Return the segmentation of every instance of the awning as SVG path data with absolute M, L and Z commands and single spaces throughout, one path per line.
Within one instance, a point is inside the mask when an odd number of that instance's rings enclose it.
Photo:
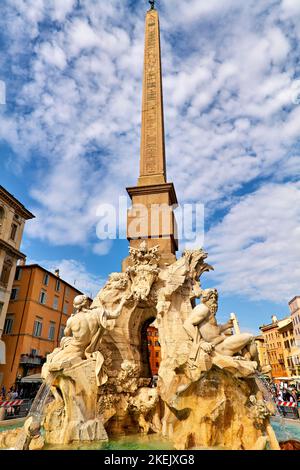
M 6 349 L 5 344 L 4 342 L 0 340 L 0 364 L 6 364 Z
M 41 374 L 34 374 L 32 375 L 23 377 L 20 382 L 23 383 L 41 383 L 42 381 Z
M 274 377 L 274 380 L 290 381 L 294 381 L 297 380 L 295 381 L 299 380 L 300 382 L 300 376 L 293 376 L 289 377 Z

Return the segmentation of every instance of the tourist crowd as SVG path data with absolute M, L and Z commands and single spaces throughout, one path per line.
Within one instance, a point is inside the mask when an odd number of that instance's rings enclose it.
M 21 397 L 16 388 L 12 387 L 10 388 L 8 392 L 4 386 L 2 386 L 0 396 L 0 401 L 12 401 L 16 400 Z M 18 415 L 19 407 L 8 406 L 6 409 L 6 415 L 7 417 L 11 417 L 17 415 Z
M 294 416 L 299 419 L 300 399 L 300 391 L 295 388 L 281 387 L 278 385 L 279 386 L 275 387 L 276 391 L 276 398 L 278 402 L 281 402 L 294 403 L 298 405 L 296 407 L 292 407 L 290 408 L 293 412 Z M 283 416 L 287 416 L 287 409 L 290 407 L 286 406 L 278 405 L 278 408 L 280 412 Z

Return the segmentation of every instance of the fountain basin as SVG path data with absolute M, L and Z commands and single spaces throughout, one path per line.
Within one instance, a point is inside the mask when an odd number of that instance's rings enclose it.
M 67 445 L 48 445 L 46 444 L 43 450 L 117 450 L 174 450 L 174 448 L 170 442 L 156 434 L 144 435 L 137 435 L 121 436 L 117 438 L 111 439 L 107 442 L 100 441 L 96 442 L 78 442 Z M 300 442 L 300 421 L 284 420 L 284 423 L 280 417 L 272 417 L 271 422 L 272 426 L 280 443 L 285 443 L 283 447 L 286 450 L 292 450 L 289 448 L 293 445 L 287 443 L 291 441 Z M 1 423 L 0 432 L 15 429 L 22 427 L 22 423 L 15 424 L 8 421 L 7 425 L 3 425 L 4 422 Z M 203 447 L 194 450 L 230 450 L 222 447 L 207 448 Z

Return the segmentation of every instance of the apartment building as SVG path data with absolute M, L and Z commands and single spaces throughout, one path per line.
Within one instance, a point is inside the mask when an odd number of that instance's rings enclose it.
M 272 317 L 272 323 L 260 327 L 264 341 L 267 358 L 268 362 L 271 367 L 271 374 L 273 378 L 280 377 L 287 377 L 288 373 L 285 367 L 284 353 L 282 340 L 280 332 L 278 330 L 278 319 L 274 314 Z
M 34 263 L 33 265 L 22 265 L 17 267 L 13 283 L 10 300 L 4 326 L 3 337 L 6 344 L 6 365 L 0 365 L 0 373 L 3 377 L 3 384 L 9 389 L 15 382 L 25 376 L 39 373 L 48 353 L 52 352 L 55 347 L 59 346 L 60 340 L 63 335 L 67 320 L 73 312 L 73 298 L 83 293 L 59 277 L 59 271 L 53 273 Z
M 0 364 L 5 364 L 6 360 L 5 347 L 5 342 L 1 339 L 8 307 L 10 299 L 12 287 L 18 260 L 26 258 L 24 254 L 20 252 L 20 248 L 25 224 L 27 220 L 33 219 L 34 215 L 20 202 L 2 186 L 0 186 Z M 2 380 L 0 371 L 0 385 Z

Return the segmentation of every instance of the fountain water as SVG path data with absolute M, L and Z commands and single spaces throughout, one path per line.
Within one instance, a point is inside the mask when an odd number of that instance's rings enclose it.
M 269 383 L 263 374 L 262 375 L 259 371 L 255 371 L 255 380 L 258 387 L 262 394 L 265 401 L 268 402 L 272 403 L 276 405 L 276 402 L 272 391 Z M 277 405 L 276 408 L 277 410 Z
M 38 419 L 41 419 L 43 414 L 44 408 L 46 404 L 48 398 L 51 392 L 51 385 L 46 382 L 44 382 L 39 389 L 37 394 L 32 404 L 31 408 L 29 412 L 28 417 L 32 416 Z
M 28 450 L 31 442 L 34 437 L 38 437 L 40 434 L 40 429 L 45 407 L 51 392 L 51 385 L 55 379 L 56 375 L 52 377 L 51 382 L 43 382 L 39 389 L 30 409 L 27 419 L 16 441 L 14 449 L 17 450 Z
M 280 407 L 278 407 L 276 399 L 273 391 L 270 384 L 263 374 L 257 371 L 255 374 L 255 380 L 257 385 L 263 396 L 265 402 L 270 403 L 274 406 L 275 411 L 274 416 L 279 419 L 281 431 L 285 438 L 285 440 L 289 440 L 293 437 L 287 427 L 286 424 L 283 413 Z

